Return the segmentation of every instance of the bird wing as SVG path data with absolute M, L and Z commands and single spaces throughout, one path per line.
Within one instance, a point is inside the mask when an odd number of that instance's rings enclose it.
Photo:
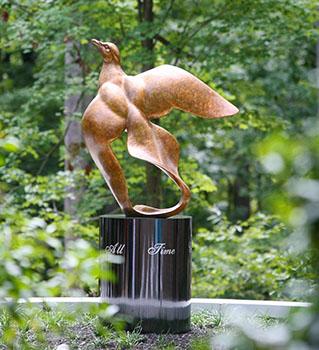
M 170 208 L 162 209 L 155 208 L 143 205 L 134 206 L 134 210 L 140 214 L 147 215 L 153 215 L 165 217 L 177 214 L 179 212 L 186 206 L 189 200 L 189 190 L 187 186 L 183 181 L 178 173 L 179 147 L 178 143 L 174 136 L 164 129 L 159 126 L 154 124 L 144 117 L 140 111 L 137 109 L 132 109 L 128 119 L 127 128 L 128 137 L 127 144 L 130 155 L 136 158 L 144 160 L 156 166 L 166 173 L 179 187 L 182 193 L 179 203 Z
M 150 122 L 151 117 L 159 117 L 168 113 L 171 109 L 176 108 L 206 118 L 223 117 L 237 113 L 238 109 L 201 81 L 186 71 L 175 66 L 163 65 L 130 78 L 130 82 L 142 87 L 141 92 L 136 99 L 132 99 L 135 103 L 131 104 L 127 122 L 127 129 L 128 137 L 127 144 L 129 153 L 134 157 L 144 160 L 155 165 L 167 174 L 179 187 L 182 193 L 179 203 L 170 208 L 160 209 L 142 205 L 133 206 L 137 214 L 165 217 L 177 214 L 187 205 L 190 195 L 190 191 L 178 173 L 179 146 L 174 136 L 164 129 Z
M 137 75 L 136 78 L 142 80 L 144 88 L 143 95 L 143 103 L 141 108 L 146 116 L 161 116 L 167 114 L 173 108 L 177 108 L 204 118 L 215 118 L 229 116 L 237 113 L 238 109 L 203 82 L 190 73 L 178 67 L 167 65 L 163 65 Z
M 178 176 L 179 146 L 176 138 L 167 131 L 159 126 L 154 124 L 144 117 L 137 108 L 132 112 L 130 113 L 127 124 L 128 141 L 127 139 L 129 153 L 134 157 L 150 162 L 173 176 Z

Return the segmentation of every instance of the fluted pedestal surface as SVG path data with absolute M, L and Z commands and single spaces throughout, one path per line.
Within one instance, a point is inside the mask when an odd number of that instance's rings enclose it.
M 181 216 L 172 217 L 167 219 L 155 218 L 129 218 L 120 215 L 116 216 L 100 216 L 100 248 L 109 251 L 114 254 L 123 256 L 124 260 L 123 264 L 113 264 L 111 268 L 116 276 L 116 282 L 101 281 L 101 297 L 120 307 L 120 313 L 131 317 L 135 324 L 140 323 L 144 332 L 166 332 L 179 333 L 188 331 L 190 327 L 190 301 L 191 295 L 190 291 L 191 277 L 191 242 L 192 222 L 191 217 Z

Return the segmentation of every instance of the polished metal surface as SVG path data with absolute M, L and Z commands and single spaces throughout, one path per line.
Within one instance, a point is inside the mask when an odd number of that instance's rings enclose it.
M 190 199 L 190 190 L 180 176 L 178 171 L 179 153 L 179 145 L 175 137 L 166 130 L 150 121 L 167 115 L 174 108 L 182 110 L 204 118 L 218 118 L 233 115 L 239 112 L 237 108 L 192 74 L 178 67 L 170 65 L 163 65 L 134 76 L 129 76 L 122 70 L 119 50 L 115 44 L 92 39 L 92 43 L 97 47 L 103 59 L 103 64 L 99 79 L 99 86 L 97 95 L 88 106 L 83 116 L 82 123 L 83 134 L 88 150 L 121 208 L 127 216 L 169 217 L 180 213 L 187 205 Z M 111 147 L 112 142 L 121 136 L 127 130 L 127 144 L 129 155 L 153 164 L 169 176 L 181 190 L 181 199 L 175 206 L 168 208 L 156 208 L 145 205 L 132 205 L 123 171 Z
M 106 299 L 110 302 L 119 306 L 122 314 L 132 316 L 136 322 L 141 322 L 143 332 L 186 332 L 190 329 L 191 269 L 191 231 L 192 221 L 190 217 L 173 217 L 168 219 L 152 218 L 127 218 L 123 216 L 101 216 L 100 221 L 100 248 L 114 254 L 123 256 L 124 260 L 123 264 L 113 264 L 112 268 L 117 278 L 116 284 L 108 281 L 101 281 L 101 297 Z

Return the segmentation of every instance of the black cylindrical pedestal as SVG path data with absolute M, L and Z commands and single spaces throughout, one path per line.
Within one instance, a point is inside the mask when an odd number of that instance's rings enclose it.
M 100 216 L 100 248 L 124 257 L 124 262 L 120 264 L 113 264 L 112 268 L 118 280 L 114 283 L 107 281 L 101 281 L 101 297 L 106 298 L 109 303 L 118 305 L 122 314 L 131 316 L 135 321 L 140 323 L 144 332 L 169 332 L 176 333 L 187 332 L 190 328 L 190 304 L 191 264 L 191 236 L 192 226 L 191 217 L 178 216 L 166 219 L 154 218 L 130 218 L 119 216 Z

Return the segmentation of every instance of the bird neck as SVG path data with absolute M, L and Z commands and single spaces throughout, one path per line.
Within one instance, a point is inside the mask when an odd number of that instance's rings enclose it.
M 104 62 L 100 73 L 99 80 L 100 87 L 103 83 L 108 82 L 119 83 L 122 81 L 122 77 L 126 75 L 125 74 L 121 67 L 118 63 L 112 62 L 110 63 Z

